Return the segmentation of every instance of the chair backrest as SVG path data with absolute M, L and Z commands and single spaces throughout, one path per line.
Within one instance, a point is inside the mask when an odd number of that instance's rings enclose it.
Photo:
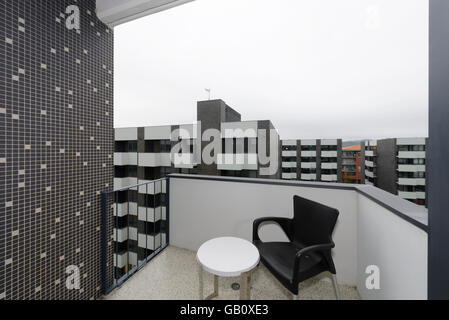
M 332 240 L 332 234 L 340 211 L 324 205 L 298 196 L 294 196 L 294 207 L 293 230 L 293 240 L 307 246 L 321 244 L 330 243 Z

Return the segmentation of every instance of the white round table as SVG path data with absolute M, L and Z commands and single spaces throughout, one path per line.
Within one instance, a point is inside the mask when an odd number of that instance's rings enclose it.
M 240 277 L 240 300 L 250 300 L 250 293 L 251 271 L 259 264 L 260 256 L 257 248 L 250 242 L 243 239 L 232 237 L 222 237 L 210 240 L 204 243 L 199 249 L 197 253 L 197 260 L 199 264 L 199 288 L 200 300 L 203 300 L 203 270 L 204 270 L 214 275 L 214 293 L 205 298 L 207 300 L 218 296 L 218 277 Z

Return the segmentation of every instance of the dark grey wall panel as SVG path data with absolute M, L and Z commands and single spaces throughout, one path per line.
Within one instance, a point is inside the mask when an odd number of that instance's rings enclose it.
M 73 1 L 65 0 L 1 0 L 0 5 L 0 187 L 0 299 L 89 299 L 98 297 L 100 286 L 100 229 L 101 225 L 100 194 L 102 190 L 112 188 L 114 135 L 113 124 L 113 32 L 96 18 L 94 0 Z M 81 15 L 81 30 L 66 29 L 66 6 L 77 4 Z M 72 265 L 79 266 L 82 286 L 79 290 L 67 290 L 66 285 L 66 267 Z
M 429 105 L 430 112 L 429 119 L 428 169 L 428 203 L 430 232 L 429 237 L 429 259 L 428 272 L 429 280 L 428 287 L 430 299 L 449 299 L 449 214 L 447 200 L 449 193 L 449 86 L 449 0 L 430 0 L 430 74 Z
M 301 180 L 301 140 L 297 140 L 296 143 L 297 150 L 296 154 L 297 160 L 297 180 Z M 282 160 L 280 163 L 280 168 L 282 165 Z M 280 170 L 280 174 L 282 175 L 282 170 Z M 282 159 L 282 151 L 281 154 L 281 161 Z
M 361 184 L 365 184 L 365 148 L 366 146 L 365 141 L 362 141 L 361 144 L 360 160 L 361 180 Z
M 343 149 L 342 143 L 342 139 L 338 139 L 337 144 L 337 182 L 341 183 L 342 181 L 343 183 L 342 174 L 343 176 L 342 169 L 342 158 L 343 154 L 342 147 Z
M 321 141 L 322 140 L 318 139 L 316 141 L 316 179 L 317 181 L 321 181 Z
M 377 187 L 393 194 L 397 194 L 397 181 L 396 160 L 397 162 L 396 153 L 396 139 L 385 139 L 377 141 L 377 159 L 376 163 L 377 167 Z
M 226 104 L 221 100 L 210 100 L 206 101 L 199 101 L 197 104 L 197 120 L 201 122 L 201 136 L 208 128 L 219 130 L 221 130 L 221 123 L 225 116 L 225 112 Z M 213 164 L 209 165 L 202 163 L 198 165 L 198 172 L 202 174 L 209 175 L 219 175 L 217 168 L 216 160 Z M 204 149 L 210 142 L 205 140 L 205 142 L 201 141 L 201 154 Z M 215 161 L 217 158 L 215 153 L 214 157 Z

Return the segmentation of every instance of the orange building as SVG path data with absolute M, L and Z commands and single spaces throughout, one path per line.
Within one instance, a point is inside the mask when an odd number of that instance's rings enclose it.
M 361 145 L 355 145 L 342 148 L 342 179 L 344 183 L 349 183 L 360 184 L 362 183 L 361 153 Z

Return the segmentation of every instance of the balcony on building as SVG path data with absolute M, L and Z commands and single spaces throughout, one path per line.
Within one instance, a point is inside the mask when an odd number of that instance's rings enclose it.
M 122 221 L 114 230 L 120 239 L 108 234 L 114 241 L 132 239 L 135 247 L 128 251 L 123 251 L 123 245 L 113 258 L 121 276 L 137 265 L 139 270 L 106 295 L 104 299 L 198 299 L 198 274 L 195 254 L 201 244 L 210 239 L 225 236 L 239 237 L 251 241 L 253 220 L 268 216 L 293 218 L 293 196 L 298 195 L 337 209 L 340 213 L 333 237 L 336 246 L 333 250 L 333 258 L 336 265 L 338 281 L 343 299 L 427 299 L 427 209 L 372 186 L 348 184 L 226 177 L 172 174 L 160 189 L 152 189 L 152 194 L 167 192 L 166 216 L 155 218 L 169 221 L 160 233 L 155 234 L 145 233 L 140 229 L 125 229 Z M 254 273 L 251 295 L 251 299 L 291 299 L 291 295 L 262 264 Z M 331 283 L 324 274 L 301 284 L 300 299 L 334 299 Z M 286 236 L 277 224 L 266 224 L 259 231 L 262 241 L 287 241 Z M 382 282 L 379 289 L 371 290 L 366 286 L 367 268 L 374 265 L 380 269 Z M 238 291 L 232 290 L 231 286 L 238 278 L 220 279 L 220 299 L 238 299 Z M 141 250 L 158 253 L 147 264 Z M 205 276 L 205 290 L 212 290 L 213 280 L 211 276 Z M 128 209 L 126 203 L 121 212 Z M 131 211 L 138 212 L 135 205 Z

